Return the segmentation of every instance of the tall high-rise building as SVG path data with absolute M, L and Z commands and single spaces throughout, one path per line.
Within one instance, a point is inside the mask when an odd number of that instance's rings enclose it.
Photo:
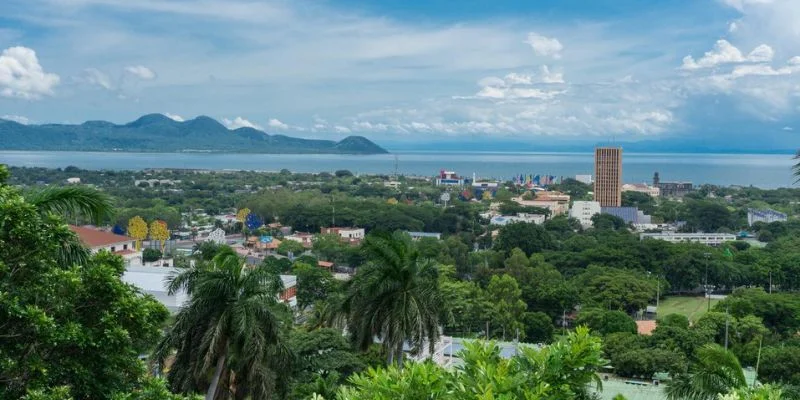
M 622 180 L 622 148 L 618 147 L 599 147 L 595 149 L 594 199 L 603 207 L 621 207 Z

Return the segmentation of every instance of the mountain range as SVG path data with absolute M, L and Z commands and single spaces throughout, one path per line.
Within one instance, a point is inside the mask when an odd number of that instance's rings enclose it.
M 54 124 L 26 125 L 11 121 L 0 119 L 0 150 L 110 151 L 149 152 L 215 152 L 324 154 L 386 154 L 386 150 L 362 136 L 350 136 L 338 141 L 296 138 L 283 135 L 270 135 L 257 129 L 246 127 L 230 130 L 213 118 L 202 116 L 186 121 L 176 121 L 162 114 L 149 114 L 127 124 L 119 125 L 105 121 L 88 121 L 79 125 Z

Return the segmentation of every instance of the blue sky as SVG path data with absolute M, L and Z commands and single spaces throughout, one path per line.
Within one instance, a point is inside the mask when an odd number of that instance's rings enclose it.
M 556 1 L 332 0 L 328 1 L 206 0 L 2 0 L 0 28 L 0 117 L 30 123 L 76 123 L 97 118 L 123 123 L 146 113 L 160 112 L 181 120 L 207 114 L 231 127 L 256 126 L 268 132 L 307 137 L 336 138 L 358 133 L 382 143 L 468 140 L 529 142 L 676 141 L 722 146 L 791 149 L 800 145 L 800 0 L 568 0 Z

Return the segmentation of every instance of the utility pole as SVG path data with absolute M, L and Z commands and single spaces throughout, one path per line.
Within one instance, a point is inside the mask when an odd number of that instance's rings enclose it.
M 334 197 L 333 193 L 331 193 L 331 197 L 332 213 L 332 222 L 331 226 L 332 228 L 335 227 L 335 204 Z
M 704 277 L 705 282 L 704 286 L 708 304 L 707 309 L 710 313 L 711 300 L 708 283 L 708 267 L 709 261 L 708 261 L 710 254 L 708 253 L 704 253 L 705 259 L 706 260 L 705 265 L 705 279 Z
M 769 294 L 772 294 L 772 272 L 770 268 L 769 273 Z
M 724 346 L 727 351 L 728 347 L 728 343 L 729 323 L 729 308 L 727 304 L 726 307 L 726 312 L 725 331 L 725 343 L 724 341 L 725 346 Z

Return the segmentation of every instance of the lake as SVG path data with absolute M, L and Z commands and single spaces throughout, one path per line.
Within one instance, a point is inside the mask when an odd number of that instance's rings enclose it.
M 514 175 L 524 174 L 572 177 L 577 174 L 593 174 L 593 153 L 459 152 L 438 152 L 404 151 L 393 154 L 371 155 L 308 155 L 286 154 L 162 153 L 11 151 L 0 151 L 0 163 L 18 166 L 60 168 L 71 165 L 86 169 L 139 170 L 149 168 L 184 168 L 193 169 L 278 171 L 285 168 L 297 172 L 329 172 L 346 169 L 358 174 L 393 174 L 396 166 L 399 174 L 432 176 L 442 169 L 451 170 L 470 177 L 474 172 L 480 178 L 510 179 Z M 630 183 L 651 182 L 654 172 L 658 171 L 662 181 L 690 181 L 696 184 L 739 185 L 771 188 L 792 186 L 794 180 L 791 173 L 792 155 L 732 154 L 681 154 L 623 153 L 623 181 Z

